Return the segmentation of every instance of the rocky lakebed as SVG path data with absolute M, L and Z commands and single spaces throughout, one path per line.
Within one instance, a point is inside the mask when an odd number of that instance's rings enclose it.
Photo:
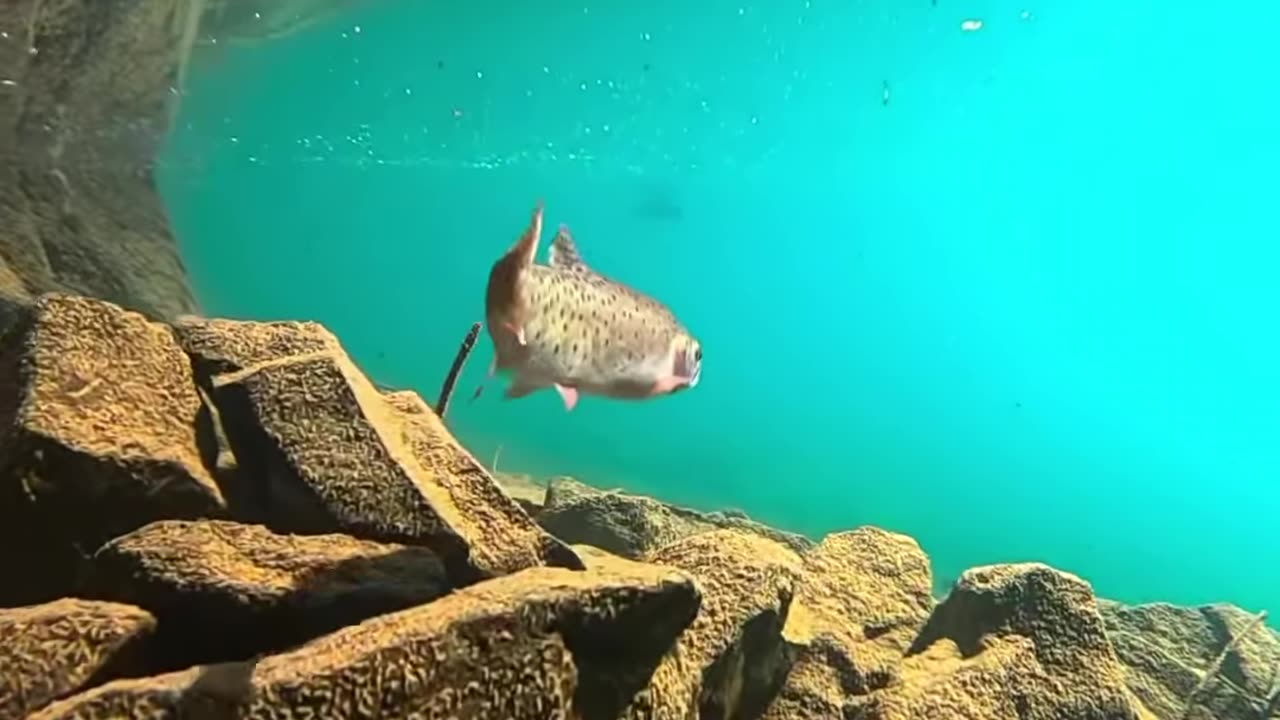
M 1096 597 L 1086 580 L 1039 563 L 972 567 L 940 598 L 935 598 L 929 558 L 911 537 L 866 525 L 813 540 L 760 524 L 740 513 L 703 513 L 561 477 L 543 484 L 518 475 L 492 473 L 460 444 L 434 410 L 412 391 L 383 391 L 364 376 L 331 333 L 316 323 L 184 318 L 163 323 L 104 300 L 53 291 L 0 307 L 0 560 L 0 718 L 266 718 L 671 719 L 1252 720 L 1279 717 L 1280 636 L 1257 614 L 1232 606 L 1124 605 Z

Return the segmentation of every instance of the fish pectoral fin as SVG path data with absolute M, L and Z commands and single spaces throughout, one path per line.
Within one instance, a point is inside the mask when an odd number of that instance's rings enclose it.
M 524 328 L 510 321 L 502 323 L 503 327 L 515 335 L 517 341 L 520 346 L 524 346 L 527 345 Z
M 677 389 L 684 387 L 689 383 L 689 379 L 678 375 L 670 375 L 658 379 L 650 390 L 650 394 L 654 396 L 668 394 Z
M 578 402 L 579 396 L 578 390 L 574 387 L 566 386 L 556 383 L 554 386 L 560 395 L 565 406 L 566 411 L 572 411 Z

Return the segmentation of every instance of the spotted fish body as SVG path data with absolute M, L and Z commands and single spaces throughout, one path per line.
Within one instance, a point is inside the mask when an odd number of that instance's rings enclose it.
M 533 263 L 542 224 L 542 206 L 536 207 L 528 229 L 511 250 L 493 265 L 486 296 L 487 325 L 496 351 L 491 371 L 508 370 L 514 377 L 504 396 L 517 399 L 545 387 L 555 387 L 570 411 L 576 404 L 579 392 L 615 398 L 642 399 L 668 394 L 698 384 L 701 365 L 701 347 L 667 307 L 650 297 L 598 273 L 583 261 L 566 226 L 561 226 L 552 243 L 547 265 Z

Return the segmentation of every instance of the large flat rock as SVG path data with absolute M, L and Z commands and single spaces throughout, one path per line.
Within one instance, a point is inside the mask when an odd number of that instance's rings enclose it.
M 223 521 L 158 521 L 108 543 L 94 555 L 86 592 L 97 598 L 132 604 L 150 611 L 160 622 L 154 645 L 155 663 L 171 669 L 218 661 L 237 660 L 281 650 L 365 619 L 436 600 L 451 590 L 441 563 L 429 549 L 365 541 L 338 534 L 306 536 L 276 534 L 262 526 Z

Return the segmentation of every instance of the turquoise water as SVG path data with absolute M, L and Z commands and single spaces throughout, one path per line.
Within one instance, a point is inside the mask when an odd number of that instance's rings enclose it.
M 1273 37 L 1280 6 L 1255 0 L 1213 10 L 1150 2 L 767 2 L 537 3 L 538 9 L 482 0 L 449 9 L 432 2 L 375 2 L 276 42 L 201 52 L 192 65 L 186 99 L 159 176 L 200 301 L 213 316 L 323 321 L 378 383 L 416 389 L 432 402 L 466 329 L 481 318 L 488 267 L 522 230 L 535 201 L 545 199 L 548 224 L 569 223 L 587 263 L 667 302 L 704 343 L 703 382 L 693 391 L 642 404 L 587 397 L 569 414 L 552 391 L 505 403 L 499 382 L 468 403 L 492 356 L 487 334 L 468 364 L 448 420 L 476 456 L 540 475 L 567 474 L 701 508 L 737 507 L 764 521 L 812 535 L 869 523 L 914 535 L 931 556 L 940 585 L 971 565 L 1037 559 L 1084 576 L 1100 594 L 1124 601 L 1229 602 L 1280 611 L 1279 329 L 1280 223 L 1274 170 L 1280 163 Z

